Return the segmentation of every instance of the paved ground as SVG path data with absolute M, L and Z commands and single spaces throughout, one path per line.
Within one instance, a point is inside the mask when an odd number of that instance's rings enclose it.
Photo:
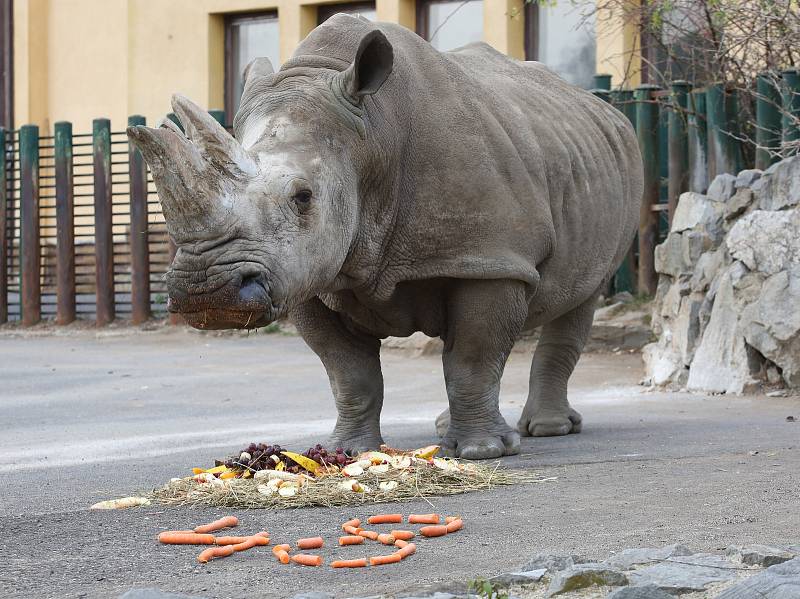
M 20 597 L 116 597 L 128 588 L 146 586 L 211 597 L 286 597 L 303 590 L 324 590 L 342 596 L 398 592 L 409 587 L 490 575 L 522 565 L 538 551 L 570 551 L 603 558 L 618 548 L 682 542 L 699 551 L 752 542 L 800 543 L 800 421 L 799 399 L 648 393 L 638 386 L 640 361 L 637 355 L 587 355 L 581 360 L 571 390 L 573 404 L 584 414 L 585 430 L 580 436 L 523 440 L 522 455 L 506 460 L 509 466 L 532 468 L 558 481 L 431 501 L 438 512 L 463 514 L 468 524 L 459 535 L 429 541 L 436 553 L 420 550 L 412 565 L 369 571 L 337 571 L 278 566 L 269 553 L 253 551 L 205 567 L 194 562 L 195 548 L 159 547 L 153 540 L 160 529 L 188 527 L 223 513 L 218 510 L 151 507 L 133 511 L 89 512 L 90 503 L 152 487 L 258 439 L 301 448 L 323 439 L 332 426 L 335 413 L 322 366 L 298 338 L 281 336 L 215 337 L 178 331 L 95 338 L 94 334 L 20 339 L 0 335 L 0 515 L 2 519 L 0 595 Z M 446 404 L 439 360 L 388 352 L 384 359 L 387 394 L 383 428 L 386 441 L 395 446 L 420 446 L 434 441 L 433 419 Z M 345 511 L 332 509 L 236 512 L 247 529 L 265 528 L 288 540 L 319 532 L 333 538 L 343 517 L 368 515 L 369 508 Z M 502 396 L 503 414 L 515 422 L 525 400 L 529 360 L 515 353 L 506 372 Z M 423 501 L 399 506 L 397 511 L 433 511 Z

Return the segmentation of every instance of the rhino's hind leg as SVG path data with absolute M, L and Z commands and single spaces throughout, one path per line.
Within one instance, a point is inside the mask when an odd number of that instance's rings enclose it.
M 380 430 L 380 413 L 382 408 L 384 388 L 380 362 L 380 339 L 366 335 L 351 328 L 342 320 L 339 314 L 331 310 L 318 299 L 314 298 L 292 310 L 290 317 L 305 341 L 320 358 L 327 372 L 335 400 L 338 413 L 337 423 L 328 443 L 329 448 L 341 447 L 351 453 L 378 448 L 383 442 Z
M 570 407 L 567 397 L 567 388 L 568 382 L 591 330 L 596 298 L 594 294 L 588 301 L 573 310 L 544 326 L 533 359 L 530 376 L 529 395 L 518 424 L 518 431 L 525 436 L 557 436 L 580 432 L 582 420 L 581 415 Z
M 443 365 L 449 403 L 450 420 L 441 441 L 442 448 L 446 454 L 469 459 L 487 459 L 520 453 L 520 436 L 506 423 L 499 410 L 500 382 L 507 358 L 527 314 L 524 286 L 519 282 L 496 280 L 458 282 L 448 299 L 447 329 L 443 354 Z

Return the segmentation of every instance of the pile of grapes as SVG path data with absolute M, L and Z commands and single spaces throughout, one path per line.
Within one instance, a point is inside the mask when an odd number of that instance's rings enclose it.
M 280 454 L 285 449 L 278 445 L 272 445 L 251 443 L 237 455 L 232 456 L 219 464 L 224 464 L 227 468 L 236 469 L 246 468 L 254 471 L 275 469 L 279 460 L 284 462 L 286 471 L 296 473 L 308 472 L 302 466 L 290 458 Z M 338 448 L 334 451 L 330 451 L 318 444 L 301 454 L 321 465 L 334 465 L 340 467 L 346 466 L 355 460 L 346 455 L 342 448 Z

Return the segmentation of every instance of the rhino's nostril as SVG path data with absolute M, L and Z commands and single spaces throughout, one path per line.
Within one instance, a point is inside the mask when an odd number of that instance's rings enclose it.
M 260 277 L 246 277 L 242 282 L 239 292 L 239 300 L 243 303 L 249 303 L 262 304 L 267 301 L 267 293 L 265 287 L 261 281 Z

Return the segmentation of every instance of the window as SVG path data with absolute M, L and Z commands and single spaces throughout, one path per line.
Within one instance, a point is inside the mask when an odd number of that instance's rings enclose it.
M 596 42 L 595 25 L 593 11 L 595 2 L 570 1 L 542 4 L 534 1 L 527 4 L 525 10 L 525 39 L 526 59 L 540 61 L 557 73 L 570 83 L 585 88 L 592 88 L 595 71 Z
M 0 126 L 9 129 L 14 127 L 13 118 L 13 0 L 0 0 Z
M 243 86 L 242 73 L 252 59 L 260 57 L 268 57 L 276 70 L 280 67 L 278 17 L 275 11 L 265 13 L 242 15 L 229 15 L 226 20 L 225 51 L 225 106 L 227 122 L 231 123 L 239 107 Z
M 417 0 L 417 33 L 432 44 L 436 49 L 444 51 L 453 49 L 474 42 L 481 41 L 483 37 L 483 0 Z
M 317 19 L 317 23 L 321 24 L 335 14 L 340 13 L 354 14 L 360 15 L 372 21 L 376 21 L 376 10 L 374 1 L 367 1 L 363 2 L 354 2 L 338 4 L 327 4 L 318 6 Z

